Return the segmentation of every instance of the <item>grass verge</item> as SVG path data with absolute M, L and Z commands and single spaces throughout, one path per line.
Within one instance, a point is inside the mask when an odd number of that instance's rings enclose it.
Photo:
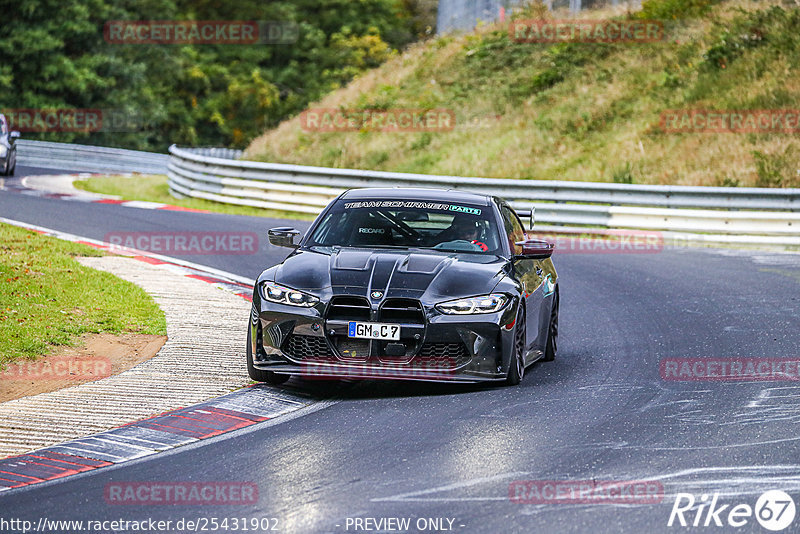
M 85 245 L 63 241 L 10 225 L 0 224 L 0 331 L 0 368 L 15 360 L 36 358 L 48 354 L 54 346 L 71 346 L 80 335 L 88 333 L 108 333 L 113 334 L 132 333 L 158 335 L 166 335 L 166 323 L 164 314 L 149 295 L 133 283 L 122 280 L 110 274 L 85 267 L 75 260 L 75 256 L 102 256 L 103 253 Z
M 202 199 L 191 198 L 177 199 L 170 194 L 166 175 L 145 175 L 115 176 L 96 176 L 83 180 L 78 180 L 73 183 L 75 187 L 82 190 L 96 193 L 117 196 L 123 199 L 155 202 L 168 204 L 193 209 L 205 210 L 218 213 L 286 219 L 305 220 L 313 220 L 314 216 L 306 214 L 244 206 L 225 204 Z

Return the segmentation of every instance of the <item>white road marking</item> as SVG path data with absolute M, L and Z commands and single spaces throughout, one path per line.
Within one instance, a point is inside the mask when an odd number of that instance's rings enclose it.
M 800 491 L 800 465 L 777 465 L 773 466 L 738 466 L 693 468 L 660 475 L 653 475 L 645 473 L 625 473 L 620 475 L 608 474 L 583 477 L 598 480 L 633 480 L 660 481 L 665 485 L 664 497 L 665 501 L 677 493 L 718 493 L 723 497 L 746 495 L 759 495 L 765 491 L 778 488 L 788 492 Z M 478 478 L 428 489 L 379 498 L 373 498 L 370 502 L 483 502 L 510 501 L 507 490 L 500 496 L 464 497 L 423 497 L 436 493 L 440 493 L 510 479 L 529 474 L 528 472 L 512 472 L 489 477 Z M 598 502 L 594 503 L 582 503 L 558 504 L 558 509 L 614 506 L 619 507 L 642 506 L 635 504 Z M 530 515 L 540 509 L 555 509 L 549 504 L 526 505 L 523 514 Z
M 145 201 L 127 201 L 118 205 L 125 207 L 144 209 L 158 209 L 166 206 L 168 204 Z
M 166 266 L 172 264 L 190 268 L 219 278 L 250 285 L 254 283 L 252 279 L 228 272 L 191 262 L 135 249 L 127 249 L 130 253 L 163 261 L 168 263 L 162 268 L 173 268 Z M 49 235 L 68 241 L 81 241 L 104 247 L 111 247 L 110 243 L 48 228 L 6 218 L 0 217 L 0 221 L 5 223 L 24 228 L 44 232 Z

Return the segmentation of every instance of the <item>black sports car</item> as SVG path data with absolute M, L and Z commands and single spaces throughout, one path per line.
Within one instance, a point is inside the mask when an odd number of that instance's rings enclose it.
M 394 188 L 349 190 L 338 197 L 316 219 L 298 245 L 294 241 L 300 232 L 289 227 L 269 230 L 270 243 L 296 249 L 282 263 L 264 271 L 256 282 L 248 334 L 247 367 L 252 380 L 278 384 L 291 376 L 378 378 L 466 382 L 502 381 L 518 385 L 528 365 L 538 360 L 551 361 L 556 357 L 559 301 L 558 279 L 551 258 L 554 246 L 546 241 L 527 239 L 523 224 L 512 208 L 500 198 L 452 190 Z
M 15 140 L 20 137 L 19 131 L 10 131 L 6 118 L 3 114 L 0 114 L 0 175 L 13 176 L 16 168 L 16 152 L 17 150 Z

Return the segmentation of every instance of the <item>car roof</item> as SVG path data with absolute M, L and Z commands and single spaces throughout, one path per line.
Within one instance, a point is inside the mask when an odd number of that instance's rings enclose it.
M 341 197 L 342 199 L 353 200 L 379 199 L 396 200 L 407 200 L 440 202 L 444 201 L 451 202 L 470 203 L 480 205 L 490 205 L 492 197 L 482 194 L 450 189 L 420 188 L 411 188 L 397 187 L 395 188 L 364 188 L 347 190 Z

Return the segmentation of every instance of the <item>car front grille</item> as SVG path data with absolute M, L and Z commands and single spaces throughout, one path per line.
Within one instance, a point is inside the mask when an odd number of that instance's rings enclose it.
M 381 307 L 379 313 L 379 320 L 382 322 L 395 323 L 425 324 L 425 319 L 423 310 L 419 301 L 412 299 L 395 299 L 386 299 Z
M 312 353 L 315 357 L 313 361 L 337 360 L 341 363 L 350 363 L 371 366 L 387 365 L 408 367 L 417 370 L 444 370 L 458 368 L 469 362 L 471 357 L 467 348 L 462 342 L 435 342 L 423 343 L 426 322 L 425 311 L 419 300 L 406 298 L 387 298 L 374 315 L 369 299 L 359 296 L 337 296 L 332 298 L 327 310 L 326 319 L 340 325 L 344 322 L 355 321 L 376 322 L 405 325 L 399 341 L 389 341 L 357 339 L 350 338 L 340 329 L 338 334 L 328 334 L 333 350 L 323 347 L 324 339 L 308 336 L 291 336 L 286 349 L 287 355 L 307 361 L 312 361 L 309 356 L 301 357 L 297 355 Z M 293 339 L 308 337 L 317 345 L 312 348 Z M 318 354 L 324 355 L 319 359 Z
M 367 298 L 354 296 L 337 296 L 332 299 L 327 312 L 327 321 L 362 321 L 367 322 L 371 320 L 371 306 Z M 331 341 L 335 348 L 336 354 L 341 360 L 355 362 L 364 362 L 369 359 L 371 344 L 369 340 L 355 339 L 350 338 L 345 335 L 335 335 L 330 337 Z
M 462 342 L 452 343 L 435 342 L 423 344 L 418 354 L 408 362 L 403 362 L 405 366 L 419 370 L 438 370 L 455 369 L 469 362 L 470 358 L 467 348 Z M 316 362 L 333 363 L 337 360 L 323 337 L 293 334 L 287 338 L 283 350 L 290 358 L 307 362 Z M 344 338 L 340 340 L 337 348 L 345 361 L 368 363 L 370 365 L 381 365 L 375 361 L 368 362 L 369 341 L 363 340 L 353 340 Z
M 335 358 L 324 338 L 315 336 L 293 334 L 289 336 L 284 345 L 283 350 L 288 356 L 297 360 L 312 361 L 333 361 Z
M 366 340 L 349 338 L 344 336 L 336 336 L 336 347 L 342 359 L 350 361 L 365 361 L 369 358 L 370 352 L 370 341 Z
M 364 297 L 337 296 L 332 299 L 326 316 L 330 320 L 357 321 L 369 321 L 371 317 L 371 309 L 370 304 Z
M 385 323 L 398 323 L 408 325 L 414 325 L 422 327 L 425 325 L 425 317 L 423 309 L 419 301 L 415 299 L 391 298 L 383 302 L 378 312 L 378 321 Z M 378 357 L 383 363 L 396 364 L 407 364 L 417 354 L 422 340 L 413 338 L 409 333 L 398 342 L 375 341 Z M 393 354 L 386 349 L 390 343 L 394 345 L 394 351 L 400 351 Z
M 454 369 L 469 362 L 470 358 L 469 352 L 463 342 L 450 343 L 440 342 L 432 342 L 423 344 L 417 356 L 408 364 L 415 368 L 424 369 Z

